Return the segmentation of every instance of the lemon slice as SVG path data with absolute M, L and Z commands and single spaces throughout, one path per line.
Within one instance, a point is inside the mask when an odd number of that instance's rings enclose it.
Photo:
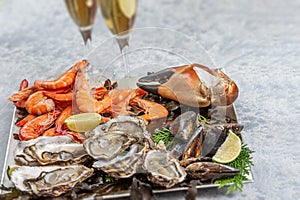
M 14 171 L 20 167 L 16 165 L 9 165 L 7 169 L 7 175 L 10 180 L 11 178 L 11 176 Z
M 240 153 L 242 144 L 241 139 L 234 133 L 230 130 L 228 135 L 224 142 L 219 148 L 216 153 L 212 158 L 212 160 L 219 163 L 224 163 L 222 164 L 228 163 L 236 159 Z
M 74 115 L 68 117 L 64 122 L 68 128 L 69 129 L 76 132 L 85 132 L 93 129 L 98 126 L 101 122 L 101 115 L 97 113 L 83 113 Z

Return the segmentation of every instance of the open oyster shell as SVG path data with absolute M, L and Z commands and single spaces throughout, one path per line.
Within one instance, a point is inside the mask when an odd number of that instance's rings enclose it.
M 124 116 L 119 116 L 102 125 L 98 126 L 84 142 L 84 147 L 87 153 L 95 159 L 98 160 L 110 160 L 114 158 L 119 154 L 127 150 L 131 145 L 140 143 L 144 143 L 144 141 L 148 141 L 149 143 L 153 143 L 147 130 L 146 129 L 146 121 L 142 119 L 136 117 Z
M 153 142 L 150 138 L 148 131 L 146 129 L 146 121 L 135 117 L 123 116 L 119 116 L 96 128 L 92 135 L 84 141 L 84 147 L 87 153 L 96 160 L 93 165 L 93 167 L 101 170 L 116 178 L 126 178 L 130 177 L 139 171 L 142 167 L 144 155 L 150 148 L 150 143 Z
M 134 144 L 130 147 L 129 151 L 125 151 L 125 152 L 108 161 L 106 160 L 99 160 L 95 162 L 94 161 L 93 167 L 96 168 L 100 169 L 108 174 L 113 177 L 118 179 L 121 178 L 128 178 L 141 171 L 143 163 L 143 159 L 144 155 L 148 150 L 149 147 L 146 142 L 144 146 L 138 144 Z
M 67 136 L 57 136 L 53 137 L 49 136 L 42 136 L 35 139 L 27 141 L 20 141 L 17 146 L 14 153 L 15 162 L 21 165 L 41 165 L 58 164 L 63 165 L 75 163 L 81 163 L 85 161 L 89 156 L 85 151 L 82 144 L 77 143 L 71 138 Z
M 119 154 L 123 152 L 133 144 L 137 143 L 139 140 L 139 138 L 132 135 L 127 134 L 123 132 L 117 131 L 113 131 L 115 132 L 110 132 L 109 134 L 99 135 L 95 135 L 89 138 L 84 141 L 84 147 L 87 153 L 92 157 L 97 160 L 110 160 L 114 158 Z
M 149 133 L 146 128 L 146 126 L 148 122 L 145 120 L 141 118 L 128 116 L 119 116 L 113 119 L 112 119 L 106 123 L 99 126 L 93 130 L 94 131 L 89 134 L 96 135 L 100 135 L 109 134 L 112 132 L 118 131 L 119 132 L 123 132 L 129 135 L 131 135 L 138 138 L 145 139 L 150 139 L 151 137 Z
M 171 156 L 170 153 L 164 150 L 150 150 L 147 154 L 145 158 L 143 167 L 148 174 L 148 180 L 157 185 L 162 186 L 168 188 L 172 187 L 176 184 L 181 182 L 185 180 L 186 174 L 186 173 L 183 167 L 181 167 L 179 161 Z
M 37 167 L 29 166 L 18 166 L 11 174 L 10 178 L 18 190 L 28 193 L 31 195 L 44 196 L 55 197 L 60 195 L 71 190 L 77 183 L 81 182 L 89 177 L 93 174 L 94 170 L 86 167 L 82 165 L 72 165 L 70 166 L 41 166 Z

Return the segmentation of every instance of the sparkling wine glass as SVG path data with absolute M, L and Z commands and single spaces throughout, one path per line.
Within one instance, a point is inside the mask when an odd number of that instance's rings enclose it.
M 127 72 L 127 76 L 129 74 L 129 70 L 126 53 L 129 43 L 130 33 L 133 27 L 137 10 L 137 0 L 97 0 L 101 10 L 105 23 L 109 29 L 115 37 L 119 45 L 123 60 Z
M 84 41 L 85 46 L 87 49 L 89 44 L 90 46 L 91 38 L 92 40 L 91 34 L 96 14 L 97 10 L 97 5 L 96 0 L 64 0 L 68 11 L 71 17 L 78 27 Z
M 85 58 L 91 46 L 91 38 L 92 40 L 91 34 L 93 26 L 97 11 L 97 4 L 96 0 L 64 0 L 68 11 L 71 17 L 75 23 L 78 27 L 81 34 L 84 42 L 84 45 L 83 52 Z M 72 113 L 74 114 L 79 113 L 77 106 L 75 101 L 72 101 Z M 75 93 L 76 95 L 75 91 L 74 94 L 73 99 L 75 99 Z

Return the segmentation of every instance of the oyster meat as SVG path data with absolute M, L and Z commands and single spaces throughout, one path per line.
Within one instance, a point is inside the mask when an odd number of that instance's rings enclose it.
M 121 178 L 128 178 L 141 171 L 143 162 L 143 157 L 145 153 L 148 149 L 149 148 L 147 144 L 147 142 L 144 147 L 140 145 L 136 144 L 134 144 L 130 147 L 129 151 L 125 151 L 125 152 L 108 161 L 106 160 L 99 160 L 93 163 L 93 167 L 99 169 L 100 169 L 105 172 L 109 175 L 113 177 L 118 179 Z
M 133 144 L 137 143 L 139 140 L 139 138 L 133 136 L 119 131 L 114 131 L 104 135 L 95 135 L 85 140 L 83 144 L 86 151 L 90 156 L 97 160 L 110 160 L 117 156 L 119 154 L 123 152 Z
M 148 131 L 146 130 L 145 121 L 135 117 L 119 116 L 96 128 L 94 134 L 84 141 L 84 147 L 87 153 L 96 160 L 93 164 L 94 168 L 100 169 L 116 179 L 130 177 L 140 170 L 143 163 L 143 158 L 150 147 L 150 139 Z
M 94 129 L 92 134 L 95 135 L 101 134 L 100 135 L 109 133 L 114 131 L 118 131 L 125 132 L 128 134 L 133 135 L 140 138 L 143 138 L 150 135 L 146 129 L 147 121 L 141 118 L 128 116 L 119 116 L 117 117 L 112 119 L 106 123 L 101 125 Z
M 147 129 L 148 122 L 145 120 L 141 118 L 130 116 L 126 116 L 122 115 L 112 119 L 106 123 L 99 126 L 93 130 L 94 131 L 89 133 L 92 135 L 100 135 L 109 134 L 112 132 L 116 131 L 123 132 L 129 135 L 139 138 L 143 140 L 148 140 L 150 143 L 151 147 L 155 146 L 154 141 L 153 143 L 151 137 Z
M 37 165 L 41 165 L 58 164 L 63 165 L 77 163 L 81 163 L 85 161 L 89 158 L 88 154 L 85 151 L 82 144 L 76 143 L 73 139 L 68 136 L 58 136 L 54 137 L 48 136 L 42 136 L 35 139 L 27 141 L 20 141 L 17 146 L 14 153 L 14 158 L 17 164 L 24 165 L 30 165 L 32 166 Z
M 148 180 L 153 183 L 157 185 L 169 188 L 173 187 L 176 184 L 181 182 L 185 180 L 186 174 L 186 173 L 183 167 L 181 167 L 179 161 L 171 156 L 169 152 L 161 149 L 157 150 L 150 150 L 147 154 L 144 161 L 144 166 L 143 164 L 144 169 L 148 174 Z
M 31 195 L 43 196 L 56 197 L 64 193 L 69 191 L 78 183 L 83 181 L 89 177 L 93 175 L 94 170 L 86 167 L 82 165 L 72 165 L 68 166 L 37 166 L 39 167 L 31 166 L 16 166 L 11 174 L 10 179 L 14 184 L 18 190 L 28 193 Z

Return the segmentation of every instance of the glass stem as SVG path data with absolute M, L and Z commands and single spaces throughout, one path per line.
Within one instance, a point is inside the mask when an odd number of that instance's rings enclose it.
M 129 70 L 130 72 L 129 68 L 128 63 L 127 51 L 129 47 L 128 46 L 127 44 L 126 46 L 124 46 L 121 50 L 122 57 L 124 65 L 126 72 L 126 76 L 124 77 L 129 77 Z
M 89 26 L 88 28 L 79 28 L 80 32 L 85 44 L 86 44 L 88 40 L 91 40 L 91 34 L 92 30 Z
M 92 43 L 91 42 L 92 39 L 91 34 L 92 29 L 90 28 L 81 28 L 79 29 L 82 36 L 84 42 L 83 57 L 86 58 L 91 48 Z
M 127 35 L 125 36 L 118 37 L 116 38 L 118 43 L 118 44 L 120 48 L 121 53 L 126 74 L 125 77 L 129 77 L 129 71 L 130 71 L 129 69 L 127 53 L 129 46 L 128 39 L 129 41 L 129 36 Z
M 87 39 L 87 40 L 84 45 L 84 51 L 83 53 L 84 55 L 83 54 L 84 58 L 87 58 L 87 56 L 90 51 L 92 47 L 92 43 L 91 39 Z

